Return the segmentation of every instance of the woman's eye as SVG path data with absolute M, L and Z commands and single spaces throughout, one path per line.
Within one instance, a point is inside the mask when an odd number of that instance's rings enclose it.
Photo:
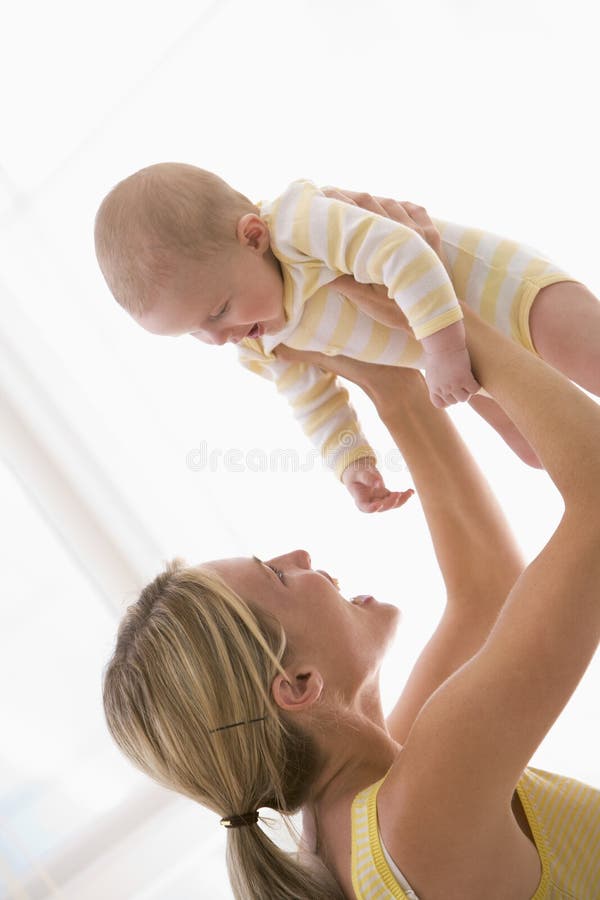
M 229 308 L 229 301 L 227 301 L 219 311 L 215 315 L 209 316 L 210 321 L 214 321 L 222 317 L 226 313 Z
M 268 564 L 271 569 L 275 573 L 282 583 L 285 583 L 284 576 L 283 572 L 281 570 L 270 564 Z

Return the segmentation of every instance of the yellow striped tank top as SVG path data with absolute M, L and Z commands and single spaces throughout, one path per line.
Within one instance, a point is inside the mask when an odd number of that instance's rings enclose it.
M 600 791 L 571 778 L 528 767 L 524 771 L 517 785 L 517 791 L 534 838 L 542 866 L 542 877 L 532 900 L 600 900 Z M 356 897 L 362 900 L 386 900 L 393 898 L 412 900 L 417 897 L 389 858 L 378 831 L 376 800 L 383 778 L 356 795 L 352 807 L 352 880 Z

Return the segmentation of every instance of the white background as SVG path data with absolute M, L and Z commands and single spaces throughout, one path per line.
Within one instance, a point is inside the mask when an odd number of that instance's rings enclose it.
M 341 486 L 316 464 L 309 472 L 253 471 L 256 455 L 290 447 L 305 455 L 311 448 L 273 387 L 236 367 L 234 347 L 208 348 L 189 338 L 158 338 L 141 331 L 112 300 L 94 261 L 92 230 L 97 205 L 114 183 L 144 165 L 165 160 L 187 161 L 215 171 L 254 200 L 269 198 L 299 177 L 421 203 L 434 216 L 490 230 L 537 247 L 597 293 L 600 289 L 596 217 L 598 203 L 597 54 L 593 4 L 534 0 L 401 2 L 342 0 L 186 2 L 38 3 L 13 4 L 0 32 L 1 129 L 0 154 L 0 336 L 15 358 L 20 357 L 111 490 L 145 534 L 130 580 L 117 597 L 64 524 L 60 551 L 25 522 L 27 504 L 43 506 L 44 489 L 20 473 L 18 454 L 10 456 L 1 501 L 6 512 L 13 477 L 23 493 L 6 519 L 9 586 L 2 609 L 5 656 L 25 674 L 5 677 L 10 736 L 1 752 L 9 790 L 59 778 L 59 758 L 76 757 L 77 736 L 53 707 L 66 697 L 93 718 L 94 752 L 112 753 L 98 717 L 100 669 L 110 652 L 119 612 L 167 558 L 178 555 L 193 561 L 254 552 L 269 557 L 300 546 L 310 550 L 314 564 L 338 576 L 346 596 L 366 592 L 401 605 L 405 616 L 381 679 L 385 705 L 389 709 L 441 611 L 444 596 L 418 500 L 382 517 L 360 515 Z M 6 897 L 45 896 L 23 886 L 33 865 L 52 874 L 50 895 L 81 898 L 229 897 L 218 820 L 182 800 L 167 805 L 153 828 L 125 828 L 121 854 L 105 866 L 108 844 L 97 830 L 96 864 L 75 861 L 65 877 L 54 860 L 61 848 L 38 841 L 33 813 L 20 828 L 20 863 L 11 840 L 20 811 L 0 798 L 3 831 L 0 874 Z M 547 476 L 524 466 L 469 408 L 450 412 L 496 492 L 529 561 L 543 547 L 561 515 L 561 501 Z M 598 706 L 600 667 L 595 661 L 569 705 L 533 758 L 533 764 L 600 784 Z M 91 832 L 100 813 L 125 814 L 127 792 L 103 803 L 96 778 L 80 773 L 69 789 Z M 214 471 L 191 469 L 188 456 L 204 442 L 209 451 L 239 450 L 240 472 L 219 462 Z M 383 457 L 392 445 L 364 397 L 352 390 L 365 432 Z M 43 573 L 60 562 L 69 594 L 82 619 L 58 602 Z M 171 840 L 158 873 L 148 864 L 168 825 Z M 52 438 L 40 404 L 35 434 L 43 451 Z M 129 764 L 114 755 L 111 782 L 129 783 Z M 410 475 L 382 468 L 391 488 L 409 487 Z M 52 670 L 61 688 L 41 690 Z M 108 870 L 120 873 L 108 891 L 102 881 Z M 70 670 L 61 673 L 69 645 Z

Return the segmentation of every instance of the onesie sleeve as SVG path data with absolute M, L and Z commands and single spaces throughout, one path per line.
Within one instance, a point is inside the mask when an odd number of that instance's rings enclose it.
M 416 338 L 420 340 L 462 319 L 462 312 L 449 276 L 436 254 L 421 236 L 406 226 L 342 201 L 326 197 L 311 181 L 294 182 L 280 203 L 276 215 L 277 233 L 283 255 L 293 260 L 301 257 L 305 264 L 325 265 L 331 272 L 332 280 L 342 274 L 351 274 L 358 282 L 383 284 L 406 316 Z
M 376 455 L 362 433 L 355 411 L 350 402 L 348 392 L 333 373 L 325 372 L 318 367 L 310 364 L 282 360 L 267 356 L 251 346 L 254 342 L 246 341 L 238 346 L 239 361 L 247 369 L 274 382 L 277 389 L 287 400 L 306 435 L 320 451 L 324 463 L 341 479 L 342 473 L 349 464 L 358 459 L 368 457 L 376 459 Z

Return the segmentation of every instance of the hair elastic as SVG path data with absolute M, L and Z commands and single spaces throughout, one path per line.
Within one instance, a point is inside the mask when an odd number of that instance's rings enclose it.
M 226 817 L 220 820 L 220 824 L 227 828 L 234 828 L 253 825 L 257 823 L 259 816 L 258 811 L 250 812 L 239 815 Z

